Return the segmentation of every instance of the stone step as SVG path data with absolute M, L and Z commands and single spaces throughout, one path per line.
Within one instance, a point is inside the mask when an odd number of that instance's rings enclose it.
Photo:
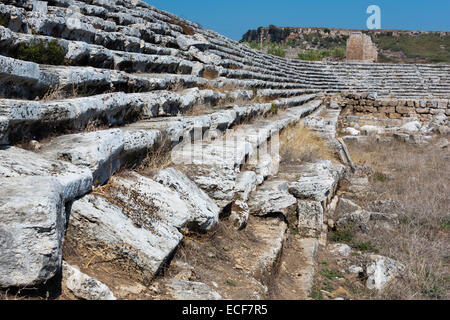
M 152 279 L 167 262 L 183 237 L 178 230 L 185 226 L 207 230 L 217 222 L 219 211 L 203 192 L 185 177 L 179 174 L 167 176 L 167 171 L 162 171 L 155 177 L 161 184 L 151 179 L 134 173 L 129 175 L 115 177 L 111 183 L 76 201 L 68 207 L 70 216 L 65 242 L 70 243 L 78 250 L 100 257 L 116 260 L 123 267 L 136 271 L 134 275 L 142 281 Z M 3 185 L 19 186 L 19 180 L 31 186 L 35 185 L 35 180 L 42 186 L 48 184 L 51 188 L 41 188 L 42 194 L 35 194 L 41 204 L 43 199 L 48 199 L 48 208 L 41 207 L 46 218 L 51 216 L 53 220 L 43 221 L 51 230 L 51 234 L 42 234 L 39 239 L 45 239 L 46 243 L 52 243 L 51 252 L 43 251 L 43 255 L 52 259 L 43 261 L 39 253 L 33 256 L 33 261 L 28 268 L 22 270 L 29 278 L 20 277 L 20 281 L 9 278 L 0 282 L 2 286 L 37 284 L 50 278 L 61 268 L 61 246 L 64 229 L 64 202 L 68 202 L 90 191 L 93 184 L 98 184 L 107 179 L 103 172 L 113 173 L 115 169 L 107 165 L 114 166 L 114 156 L 127 149 L 127 139 L 122 136 L 119 129 L 84 134 L 58 137 L 43 147 L 41 153 L 37 154 L 12 147 L 2 151 L 2 175 L 5 176 Z M 265 254 L 255 270 L 263 275 L 271 270 L 272 261 L 281 247 L 280 241 L 270 241 L 270 250 Z M 11 236 L 12 249 L 25 251 L 34 249 L 37 244 L 18 242 L 17 237 Z M 2 257 L 2 266 L 12 266 L 9 262 L 10 255 L 8 250 Z M 83 169 L 77 169 L 71 164 L 47 158 L 61 158 Z M 276 234 L 284 234 L 286 226 L 274 229 Z M 296 112 L 298 116 L 305 112 L 306 108 L 317 108 L 312 105 Z M 194 202 L 190 193 L 194 191 L 200 197 Z M 33 201 L 37 198 L 29 197 L 30 208 L 36 205 Z M 153 208 L 152 215 L 148 215 L 148 207 Z M 10 189 L 4 187 L 4 192 L 10 193 Z M 5 268 L 5 274 L 9 274 L 11 270 Z M 45 268 L 46 273 L 41 272 L 39 268 Z M 34 274 L 29 268 L 37 269 Z M 15 201 L 8 201 L 10 207 Z M 23 161 L 20 167 L 17 160 Z M 246 161 L 244 152 L 242 161 Z M 27 168 L 34 168 L 26 172 Z
M 126 52 L 118 50 L 119 47 L 110 45 L 111 49 L 104 46 L 85 42 L 65 39 L 52 36 L 34 35 L 12 32 L 0 26 L 0 51 L 5 55 L 14 56 L 18 45 L 31 43 L 35 40 L 47 44 L 55 40 L 65 51 L 65 60 L 72 65 L 78 65 L 112 69 L 114 68 L 126 71 L 130 71 L 134 72 L 138 70 L 141 72 L 152 71 L 156 72 L 191 73 L 193 66 L 192 62 L 188 60 L 174 49 L 157 47 L 154 46 L 146 47 L 140 52 Z
M 100 185 L 106 182 L 112 174 L 121 167 L 127 165 L 129 158 L 133 157 L 133 164 L 139 163 L 148 150 L 150 150 L 166 136 L 175 144 L 186 137 L 195 137 L 195 130 L 199 128 L 200 138 L 206 130 L 218 130 L 223 131 L 236 123 L 245 119 L 250 119 L 255 116 L 270 113 L 272 104 L 258 104 L 252 107 L 237 107 L 233 109 L 216 112 L 204 116 L 186 117 L 177 117 L 168 121 L 164 119 L 157 119 L 150 121 L 138 122 L 127 127 L 86 133 L 63 135 L 43 144 L 39 152 L 48 158 L 56 160 L 63 159 L 92 172 L 94 185 Z M 315 95 L 307 95 L 275 102 L 281 109 L 286 108 L 309 101 Z M 305 111 L 309 108 L 316 108 L 316 104 L 304 107 Z M 292 113 L 296 111 L 287 111 Z
M 24 139 L 39 139 L 53 133 L 63 132 L 67 130 L 83 130 L 90 124 L 111 126 L 120 125 L 142 119 L 165 116 L 174 116 L 188 112 L 196 105 L 216 106 L 231 103 L 244 104 L 253 100 L 253 92 L 242 90 L 224 93 L 216 92 L 212 90 L 201 90 L 194 88 L 178 93 L 167 91 L 155 91 L 147 93 L 131 93 L 127 94 L 120 92 L 98 95 L 88 97 L 49 101 L 30 101 L 6 99 L 0 99 L 0 144 L 14 143 Z M 314 98 L 314 95 L 297 95 L 307 92 L 307 90 L 285 91 L 261 91 L 259 96 L 274 99 L 280 96 L 295 96 L 291 98 L 283 98 L 279 101 L 273 101 L 281 106 L 288 106 Z
M 99 191 L 74 202 L 71 207 L 71 212 L 66 234 L 65 241 L 74 245 L 75 249 L 85 252 L 87 251 L 91 256 L 115 261 L 120 267 L 133 272 L 133 277 L 137 277 L 141 282 L 147 282 L 160 272 L 161 268 L 167 263 L 170 257 L 179 244 L 183 237 L 179 230 L 162 220 L 153 218 L 140 208 L 133 207 L 134 203 L 130 200 L 129 205 L 117 203 L 113 198 L 106 197 Z M 166 211 L 173 210 L 172 204 L 167 203 Z
M 298 121 L 304 116 L 312 112 L 320 105 L 322 101 L 318 100 L 310 102 L 298 107 L 293 107 L 284 112 L 283 115 L 272 117 L 270 121 L 257 121 L 251 125 L 247 125 L 227 134 L 224 138 L 208 142 L 197 144 L 184 144 L 173 153 L 172 152 L 173 161 L 179 166 L 181 171 L 187 175 L 203 189 L 210 197 L 217 201 L 217 202 L 222 211 L 232 203 L 236 193 L 236 183 L 241 166 L 248 161 L 251 156 L 257 156 L 257 152 L 258 148 L 269 140 L 273 134 L 289 125 Z

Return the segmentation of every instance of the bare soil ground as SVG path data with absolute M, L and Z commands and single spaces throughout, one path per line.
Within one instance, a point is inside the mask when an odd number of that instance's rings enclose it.
M 359 173 L 369 177 L 369 187 L 358 192 L 347 188 L 344 182 L 339 194 L 353 200 L 364 209 L 375 200 L 392 200 L 393 205 L 383 209 L 398 215 L 400 224 L 391 230 L 374 229 L 365 234 L 357 232 L 338 232 L 329 234 L 329 239 L 350 244 L 354 248 L 352 256 L 348 258 L 336 257 L 322 250 L 319 256 L 319 268 L 312 296 L 316 299 L 328 299 L 327 293 L 342 287 L 351 299 L 450 299 L 450 270 L 449 266 L 450 238 L 450 200 L 449 196 L 450 166 L 450 153 L 448 149 L 437 147 L 435 141 L 428 146 L 415 146 L 399 142 L 379 143 L 373 141 L 366 144 L 353 143 L 348 146 L 354 161 L 359 167 Z M 347 275 L 344 270 L 351 264 L 358 264 L 361 255 L 368 252 L 375 253 L 393 258 L 406 265 L 407 271 L 396 281 L 382 292 L 375 292 L 365 289 L 364 275 Z

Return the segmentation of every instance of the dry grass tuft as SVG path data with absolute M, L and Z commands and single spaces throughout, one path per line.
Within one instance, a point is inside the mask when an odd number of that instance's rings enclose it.
M 180 26 L 182 29 L 184 34 L 189 35 L 194 35 L 195 33 L 194 29 L 182 21 L 173 17 L 170 22 L 172 24 Z
M 50 88 L 44 95 L 41 100 L 44 101 L 59 100 L 65 98 L 66 94 L 64 92 L 60 87 L 55 87 L 57 88 Z M 76 96 L 76 93 L 74 88 L 73 91 L 73 96 Z
M 303 124 L 300 122 L 285 129 L 280 135 L 280 150 L 281 162 L 290 163 L 296 162 L 300 163 L 305 162 L 309 162 L 320 159 L 336 160 L 336 157 L 334 153 L 319 136 L 309 129 L 305 128 Z
M 149 176 L 153 176 L 157 171 L 164 169 L 170 166 L 172 163 L 171 157 L 172 143 L 168 137 L 165 137 L 157 146 L 147 152 L 147 155 L 137 169 L 138 173 Z
M 213 110 L 213 108 L 211 105 L 205 104 L 197 104 L 188 111 L 183 114 L 183 116 L 196 116 L 203 115 L 207 114 Z
M 209 80 L 213 80 L 219 77 L 219 72 L 213 68 L 207 67 L 206 66 L 202 73 L 202 77 Z
M 450 172 L 449 151 L 432 146 L 426 147 L 413 146 L 399 142 L 387 144 L 373 142 L 366 144 L 349 144 L 349 148 L 355 163 L 369 167 L 373 173 L 371 181 L 371 188 L 375 192 L 362 201 L 385 200 L 392 199 L 401 204 L 398 208 L 392 208 L 392 213 L 398 214 L 400 223 L 393 231 L 371 231 L 369 235 L 380 254 L 395 258 L 407 266 L 408 272 L 402 279 L 374 298 L 391 299 L 449 299 L 450 261 L 450 202 L 449 198 L 450 190 L 448 183 L 450 179 Z M 390 176 L 389 180 L 375 178 L 377 172 L 382 172 Z

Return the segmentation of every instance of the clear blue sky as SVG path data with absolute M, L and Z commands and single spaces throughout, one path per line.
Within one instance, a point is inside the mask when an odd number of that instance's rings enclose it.
M 199 23 L 204 27 L 218 32 L 235 40 L 240 40 L 243 34 L 249 29 L 255 29 L 260 26 L 267 26 L 271 24 L 278 26 L 320 27 L 360 29 L 366 29 L 366 21 L 368 17 L 366 10 L 369 5 L 378 5 L 381 9 L 382 18 L 381 23 L 383 29 L 450 31 L 450 0 L 303 0 L 151 0 L 144 0 L 159 9 L 165 10 L 189 20 Z

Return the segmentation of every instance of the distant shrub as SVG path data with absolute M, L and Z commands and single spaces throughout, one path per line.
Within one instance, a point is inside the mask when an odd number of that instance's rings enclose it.
M 272 115 L 274 115 L 278 114 L 278 106 L 274 103 L 271 104 L 271 109 L 270 111 Z
M 349 230 L 342 229 L 338 229 L 338 230 L 334 232 L 330 235 L 329 240 L 333 242 L 350 243 L 354 242 L 353 241 L 353 235 L 351 231 Z
M 387 178 L 385 174 L 379 172 L 375 172 L 374 175 L 375 180 L 379 181 L 380 182 L 385 182 Z
M 293 40 L 291 39 L 287 41 L 286 44 L 287 47 L 294 47 L 296 44 L 297 43 Z
M 257 97 L 257 89 L 256 88 L 252 88 L 252 100 L 256 99 Z
M 268 53 L 273 55 L 281 57 L 285 57 L 286 52 L 284 48 L 282 46 L 274 44 L 272 44 L 268 46 Z
M 257 50 L 261 50 L 261 46 L 258 42 L 254 41 L 250 41 L 252 42 L 242 42 L 242 44 L 246 45 L 253 49 Z
M 232 280 L 229 280 L 225 281 L 225 285 L 226 284 L 230 286 L 235 287 L 237 286 L 237 283 L 234 281 Z
M 322 50 L 313 50 L 298 54 L 298 58 L 301 60 L 314 61 L 321 61 L 326 57 L 332 57 L 337 59 L 341 59 L 345 58 L 346 54 L 345 49 L 341 47 L 336 47 L 332 49 Z
M 338 271 L 330 269 L 324 269 L 320 271 L 320 274 L 328 279 L 340 278 L 344 278 L 344 275 Z
M 311 50 L 313 51 L 308 51 L 305 53 L 300 53 L 298 56 L 299 60 L 316 61 L 321 61 L 323 58 L 319 51 Z
M 362 251 L 368 252 L 368 251 L 377 253 L 378 251 L 374 244 L 372 242 L 368 241 L 366 242 L 355 242 L 352 244 L 352 248 Z
M 401 34 L 395 37 L 390 31 L 373 37 L 373 40 L 379 50 L 387 50 L 397 52 L 401 52 L 408 58 L 419 59 L 434 63 L 441 62 L 450 63 L 450 36 L 446 35 L 432 34 L 423 34 L 417 35 Z
M 17 51 L 17 59 L 35 62 L 41 64 L 60 65 L 64 63 L 66 52 L 64 48 L 57 43 L 56 39 L 46 44 L 43 40 L 39 39 L 40 40 L 34 40 L 29 43 L 22 43 L 18 46 Z
M 345 58 L 346 56 L 346 51 L 345 49 L 341 47 L 336 47 L 338 48 L 335 48 L 331 50 L 332 52 L 332 56 L 338 58 Z

